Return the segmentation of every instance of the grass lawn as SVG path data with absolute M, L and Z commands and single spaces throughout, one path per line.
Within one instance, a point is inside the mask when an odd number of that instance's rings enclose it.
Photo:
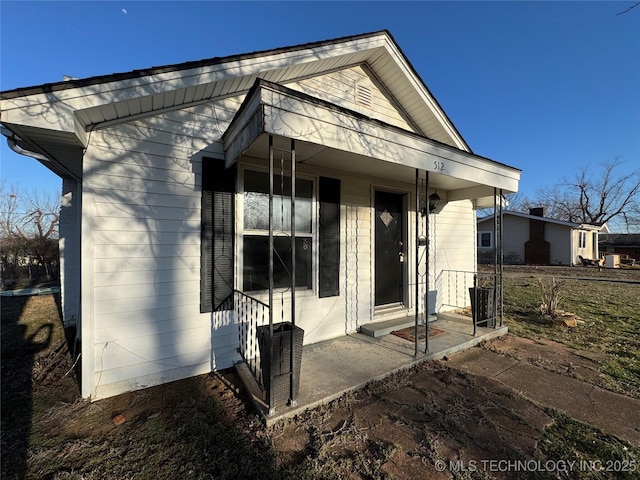
M 558 269 L 551 268 L 534 271 L 506 267 L 504 285 L 504 313 L 509 331 L 516 335 L 531 338 L 542 337 L 564 343 L 577 349 L 604 353 L 607 357 L 600 370 L 605 386 L 611 390 L 640 399 L 640 283 L 624 283 L 608 281 L 605 276 L 597 281 L 577 278 L 586 275 L 598 275 L 597 270 L 580 268 Z M 561 282 L 559 309 L 574 313 L 584 321 L 574 328 L 558 326 L 543 318 L 539 313 L 543 289 L 541 282 L 548 285 L 552 277 Z M 640 280 L 640 272 L 617 271 L 617 280 Z

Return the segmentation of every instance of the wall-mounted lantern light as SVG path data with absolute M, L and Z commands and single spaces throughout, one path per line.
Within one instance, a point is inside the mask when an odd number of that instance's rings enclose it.
M 440 198 L 436 191 L 433 194 L 429 195 L 428 200 L 428 205 L 429 213 L 433 213 L 436 209 L 440 200 Z

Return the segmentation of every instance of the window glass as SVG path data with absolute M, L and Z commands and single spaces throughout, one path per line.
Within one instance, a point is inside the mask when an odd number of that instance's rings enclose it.
M 243 290 L 249 292 L 269 289 L 268 268 L 268 259 L 269 255 L 268 238 L 269 220 L 268 216 L 269 194 L 269 177 L 267 173 L 244 170 L 244 210 L 243 214 L 244 230 L 242 251 L 243 261 Z M 274 179 L 274 204 L 273 217 L 274 239 L 274 284 L 277 289 L 291 287 L 291 238 L 289 234 L 291 225 L 291 177 L 276 175 Z M 295 207 L 296 245 L 296 288 L 312 288 L 312 245 L 313 181 L 296 178 L 296 203 Z
M 244 230 L 268 230 L 269 180 L 268 174 L 260 172 L 245 171 L 244 206 Z M 291 178 L 287 176 L 274 176 L 274 201 L 273 214 L 274 230 L 285 231 L 290 231 L 291 221 L 291 210 L 290 206 L 291 190 Z M 296 233 L 311 233 L 312 217 L 312 202 L 313 182 L 308 180 L 296 179 L 296 194 L 295 217 Z M 281 193 L 284 186 L 284 195 Z
M 491 233 L 489 232 L 481 232 L 480 235 L 480 247 L 488 248 L 491 247 Z
M 579 231 L 579 248 L 584 249 L 586 246 L 586 232 L 581 231 L 580 233 Z
M 243 279 L 243 291 L 252 291 L 267 290 L 269 286 L 268 273 L 268 240 L 268 236 L 258 235 L 245 235 L 243 249 L 244 272 Z M 274 256 L 274 288 L 286 288 L 291 286 L 291 238 L 287 236 L 276 236 L 274 240 L 275 251 Z M 311 270 L 312 260 L 312 239 L 308 237 L 296 237 L 296 287 L 312 288 L 312 274 Z

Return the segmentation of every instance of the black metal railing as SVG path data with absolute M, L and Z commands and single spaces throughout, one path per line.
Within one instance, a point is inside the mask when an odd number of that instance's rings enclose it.
M 235 289 L 216 309 L 217 312 L 224 311 L 233 311 L 235 315 L 235 321 L 238 326 L 238 351 L 249 370 L 259 386 L 264 390 L 265 386 L 261 367 L 257 331 L 258 327 L 269 324 L 269 306 L 265 303 L 241 292 Z
M 443 270 L 436 280 L 436 287 L 442 296 L 440 306 L 451 307 L 471 316 L 475 335 L 477 327 L 491 327 L 502 326 L 502 285 L 499 273 L 469 271 Z

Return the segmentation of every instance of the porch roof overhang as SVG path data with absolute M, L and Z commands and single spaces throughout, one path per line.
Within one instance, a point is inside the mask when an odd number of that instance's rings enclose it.
M 231 166 L 242 156 L 263 158 L 267 156 L 269 135 L 296 140 L 296 163 L 327 168 L 355 174 L 373 176 L 410 183 L 414 183 L 416 169 L 430 172 L 429 186 L 447 192 L 447 201 L 473 199 L 480 206 L 493 205 L 494 188 L 510 193 L 517 191 L 521 170 L 433 140 L 421 135 L 372 119 L 361 114 L 274 83 L 258 79 L 248 94 L 223 137 L 226 166 Z

